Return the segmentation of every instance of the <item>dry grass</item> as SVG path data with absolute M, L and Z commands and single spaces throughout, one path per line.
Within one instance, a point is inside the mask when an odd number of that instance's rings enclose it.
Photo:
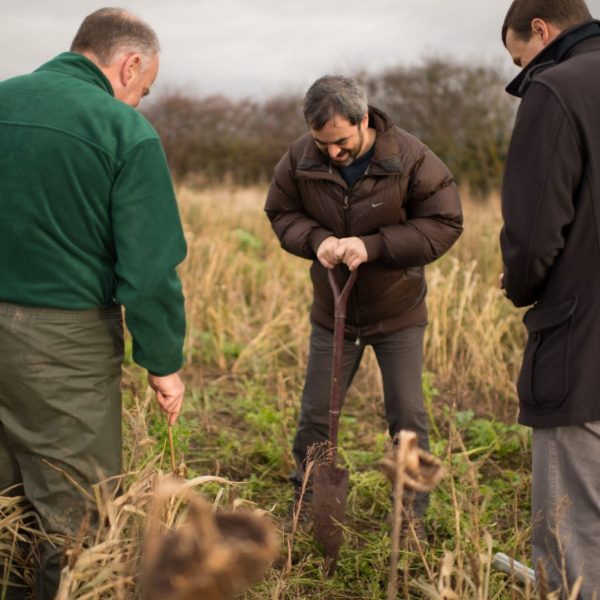
M 244 504 L 238 503 L 224 512 L 218 511 L 220 497 L 211 507 L 195 490 L 210 484 L 231 485 L 226 479 L 212 476 L 197 477 L 187 481 L 177 480 L 150 463 L 141 472 L 128 474 L 133 482 L 119 495 L 105 494 L 101 485 L 97 489 L 100 523 L 93 540 L 84 545 L 74 543 L 67 546 L 65 554 L 66 564 L 56 600 L 130 599 L 138 597 L 141 587 L 141 574 L 145 564 L 146 599 L 157 598 L 157 591 L 163 600 L 180 600 L 199 597 L 223 600 L 234 597 L 230 590 L 241 591 L 260 576 L 277 554 L 277 545 L 271 525 L 257 512 L 231 512 Z M 241 535 L 252 527 L 253 537 Z M 216 596 L 214 590 L 222 590 Z
M 31 567 L 34 549 L 30 546 L 29 541 L 38 535 L 40 528 L 37 517 L 25 501 L 23 496 L 0 496 L 0 553 L 1 583 L 0 590 L 10 580 L 16 586 L 23 586 L 29 588 L 33 585 L 33 575 Z
M 307 262 L 282 251 L 262 211 L 265 189 L 221 189 L 204 192 L 181 191 L 179 196 L 189 244 L 189 257 L 181 270 L 186 290 L 190 334 L 187 343 L 188 365 L 206 366 L 207 355 L 216 367 L 261 378 L 291 364 L 297 372 L 305 367 L 305 341 L 308 336 L 308 309 L 311 301 Z M 463 197 L 465 213 L 465 233 L 449 254 L 427 268 L 430 325 L 427 330 L 425 346 L 426 368 L 435 374 L 448 402 L 462 408 L 471 407 L 512 421 L 516 411 L 514 383 L 524 337 L 519 312 L 512 308 L 497 285 L 501 264 L 497 242 L 500 225 L 498 198 L 492 198 L 485 204 L 471 200 Z M 379 373 L 373 357 L 366 357 L 366 385 L 370 390 L 379 386 Z
M 501 221 L 498 200 L 495 196 L 484 205 L 467 198 L 463 200 L 465 215 L 465 230 L 463 236 L 447 256 L 428 268 L 430 324 L 426 337 L 426 367 L 436 375 L 449 400 L 461 408 L 470 407 L 513 422 L 517 407 L 515 402 L 514 383 L 524 342 L 524 332 L 520 322 L 522 314 L 511 306 L 498 286 L 498 278 L 502 270 L 498 239 Z
M 310 300 L 305 262 L 297 258 L 284 255 L 270 231 L 269 225 L 262 212 L 264 190 L 252 189 L 234 190 L 221 189 L 197 194 L 183 189 L 179 195 L 189 248 L 189 256 L 181 270 L 186 292 L 189 335 L 187 341 L 188 365 L 207 359 L 220 369 L 230 368 L 234 372 L 246 371 L 260 373 L 282 361 L 302 366 L 304 361 L 302 335 L 308 332 L 307 307 Z

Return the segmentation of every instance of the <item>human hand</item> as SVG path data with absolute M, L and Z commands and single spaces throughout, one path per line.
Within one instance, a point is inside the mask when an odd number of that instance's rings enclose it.
M 148 382 L 151 388 L 155 391 L 157 400 L 161 408 L 168 416 L 169 426 L 174 424 L 181 410 L 185 386 L 179 374 L 175 373 L 164 376 L 159 376 L 148 373 Z
M 352 272 L 354 270 L 361 264 L 368 260 L 367 250 L 363 240 L 357 237 L 340 238 L 336 251 L 336 256 L 339 262 L 344 262 Z
M 336 251 L 339 241 L 335 236 L 329 236 L 320 244 L 317 250 L 317 257 L 322 266 L 328 269 L 333 269 L 341 260 L 337 258 Z

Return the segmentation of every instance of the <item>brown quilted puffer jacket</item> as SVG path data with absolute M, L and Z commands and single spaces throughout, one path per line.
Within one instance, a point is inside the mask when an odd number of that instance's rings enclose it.
M 368 337 L 395 332 L 403 328 L 426 324 L 427 318 L 425 299 L 427 289 L 423 266 L 437 259 L 451 247 L 462 232 L 462 215 L 458 193 L 453 177 L 443 162 L 415 137 L 395 126 L 386 114 L 373 107 L 369 108 L 369 126 L 376 130 L 375 151 L 367 172 L 349 188 L 339 172 L 316 146 L 309 133 L 294 142 L 275 168 L 266 203 L 265 210 L 282 247 L 290 253 L 312 260 L 311 273 L 314 295 L 311 317 L 313 322 L 332 330 L 334 322 L 333 299 L 325 269 L 316 258 L 316 252 L 321 242 L 329 236 L 362 238 L 367 248 L 368 262 L 360 265 L 358 279 L 349 301 L 346 323 L 346 337 Z M 336 275 L 341 286 L 347 274 L 345 266 L 337 266 Z

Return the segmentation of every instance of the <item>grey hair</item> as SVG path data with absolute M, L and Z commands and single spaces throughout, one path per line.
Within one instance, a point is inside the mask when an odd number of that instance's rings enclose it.
M 135 52 L 142 55 L 145 69 L 149 64 L 150 59 L 160 51 L 160 46 L 157 35 L 151 27 L 130 12 L 120 8 L 101 8 L 87 16 L 82 23 L 71 45 L 71 51 L 81 53 L 86 51 L 91 52 L 100 60 L 103 66 L 110 66 L 119 55 L 125 52 Z
M 368 111 L 367 92 L 353 79 L 338 75 L 327 75 L 320 78 L 313 83 L 305 95 L 303 109 L 305 119 L 310 128 L 317 131 L 321 130 L 335 114 L 345 118 L 353 125 L 359 124 Z

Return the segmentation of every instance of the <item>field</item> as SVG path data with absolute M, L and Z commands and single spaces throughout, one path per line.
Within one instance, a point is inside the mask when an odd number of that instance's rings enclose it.
M 186 463 L 187 476 L 212 503 L 223 508 L 245 506 L 264 510 L 281 530 L 293 495 L 287 479 L 293 464 L 290 447 L 296 421 L 306 359 L 310 297 L 308 262 L 282 252 L 262 211 L 265 188 L 220 188 L 207 191 L 178 190 L 190 255 L 181 268 L 187 302 L 188 328 L 184 374 L 188 390 L 183 416 L 173 430 L 177 460 Z M 534 597 L 530 589 L 490 567 L 493 554 L 499 550 L 529 565 L 529 431 L 515 424 L 517 411 L 514 383 L 524 339 L 520 312 L 511 307 L 496 285 L 501 268 L 497 243 L 500 221 L 497 197 L 477 202 L 464 193 L 465 233 L 449 254 L 427 268 L 430 318 L 425 347 L 426 372 L 423 383 L 431 425 L 433 453 L 444 461 L 449 473 L 433 494 L 426 522 L 429 542 L 400 552 L 398 598 L 512 599 Z M 389 484 L 378 467 L 388 445 L 379 376 L 374 357 L 369 349 L 348 396 L 340 428 L 341 463 L 352 472 L 347 528 L 336 575 L 323 578 L 321 555 L 311 536 L 300 531 L 280 533 L 281 555 L 264 579 L 245 593 L 246 599 L 386 599 L 391 546 Z M 165 422 L 146 389 L 142 371 L 128 360 L 125 369 L 126 499 L 103 499 L 108 523 L 102 547 L 72 553 L 61 598 L 134 598 L 141 537 L 155 473 L 171 470 Z M 5 505 L 4 514 L 13 514 L 11 532 L 20 516 Z

